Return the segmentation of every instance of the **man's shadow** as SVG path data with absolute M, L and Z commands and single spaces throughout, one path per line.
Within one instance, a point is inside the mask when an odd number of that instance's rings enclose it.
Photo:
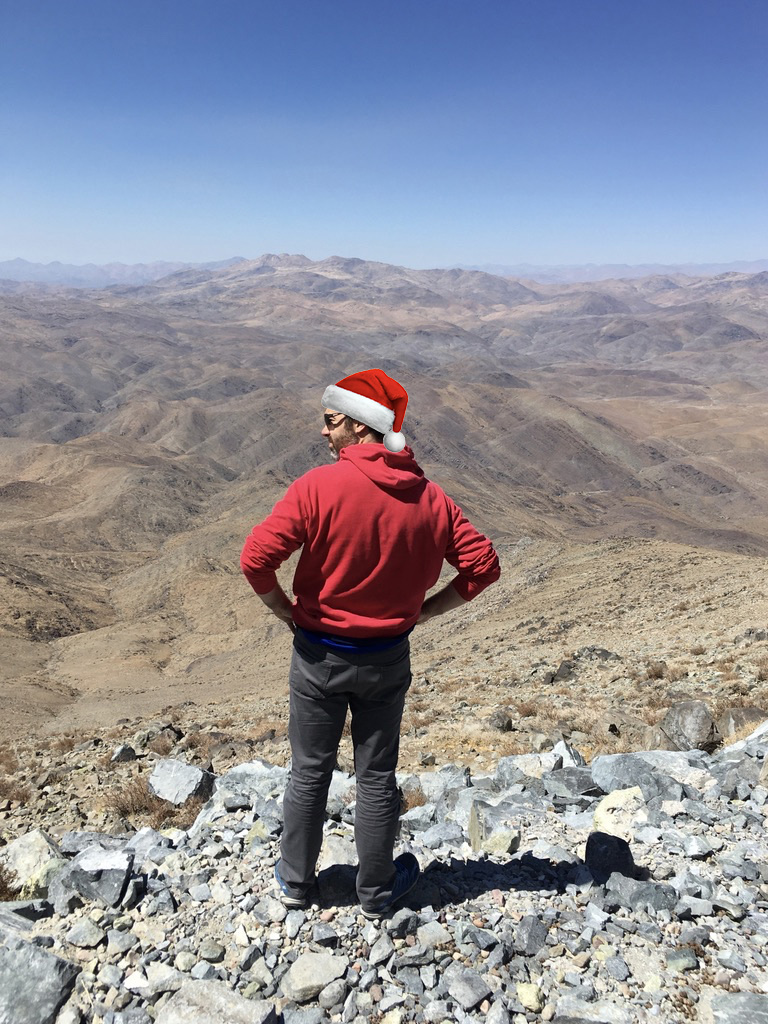
M 498 890 L 502 897 L 497 904 L 498 910 L 503 910 L 504 899 L 509 892 L 550 893 L 562 895 L 569 885 L 600 884 L 583 861 L 553 861 L 536 857 L 529 850 L 521 855 L 505 863 L 498 863 L 484 858 L 472 859 L 451 858 L 448 863 L 433 862 L 422 873 L 414 889 L 404 898 L 397 903 L 397 909 L 405 907 L 418 911 L 428 906 L 436 910 L 458 903 L 474 900 Z M 317 874 L 321 905 L 325 907 L 352 907 L 358 903 L 355 887 L 357 867 L 350 865 L 332 865 Z M 638 869 L 637 878 L 643 870 Z

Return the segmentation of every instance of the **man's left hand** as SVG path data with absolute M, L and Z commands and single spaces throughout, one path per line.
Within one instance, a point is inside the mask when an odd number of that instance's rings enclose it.
M 295 625 L 293 621 L 293 606 L 285 593 L 278 583 L 273 590 L 266 594 L 260 594 L 258 595 L 263 602 L 275 616 L 283 621 L 288 625 L 292 632 L 295 632 Z

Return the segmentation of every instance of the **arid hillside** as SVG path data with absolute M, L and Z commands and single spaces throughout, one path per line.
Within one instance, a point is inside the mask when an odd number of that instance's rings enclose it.
M 0 292 L 0 650 L 0 730 L 7 735 L 107 725 L 182 704 L 283 699 L 289 638 L 252 597 L 237 568 L 241 542 L 292 478 L 327 458 L 320 436 L 320 398 L 325 386 L 358 369 L 378 365 L 403 382 L 410 396 L 404 431 L 418 459 L 500 546 L 504 578 L 471 612 L 431 626 L 414 650 L 420 659 L 451 659 L 488 688 L 585 644 L 620 646 L 640 661 L 672 658 L 681 643 L 695 647 L 697 633 L 727 636 L 765 625 L 764 562 L 768 544 L 768 274 L 732 274 L 703 278 L 669 277 L 548 285 L 462 270 L 417 271 L 340 257 L 314 263 L 301 256 L 267 256 L 214 270 L 186 270 L 141 287 L 79 292 L 24 286 Z M 707 626 L 701 602 L 710 590 L 725 611 Z M 543 583 L 564 572 L 562 588 Z

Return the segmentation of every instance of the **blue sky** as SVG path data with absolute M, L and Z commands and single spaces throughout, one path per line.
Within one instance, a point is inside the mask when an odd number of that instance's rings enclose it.
M 768 2 L 757 0 L 275 0 L 0 0 L 0 259 L 76 262 L 205 261 L 272 252 L 300 252 L 317 259 L 336 254 L 421 267 L 488 263 L 703 262 L 768 258 Z

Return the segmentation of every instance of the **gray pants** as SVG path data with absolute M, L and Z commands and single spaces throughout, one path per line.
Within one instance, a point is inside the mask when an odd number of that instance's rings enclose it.
M 326 800 L 348 707 L 351 712 L 351 733 L 353 742 L 356 780 L 355 839 L 358 857 L 357 894 L 364 907 L 375 905 L 390 897 L 394 880 L 393 852 L 401 803 L 395 777 L 404 700 L 411 681 L 409 639 L 383 652 L 357 654 L 339 652 L 308 641 L 297 631 L 290 673 L 290 715 L 289 732 L 292 754 L 291 776 L 284 798 L 284 822 L 279 869 L 282 880 L 295 895 L 301 895 L 314 883 L 316 864 L 321 849 Z

